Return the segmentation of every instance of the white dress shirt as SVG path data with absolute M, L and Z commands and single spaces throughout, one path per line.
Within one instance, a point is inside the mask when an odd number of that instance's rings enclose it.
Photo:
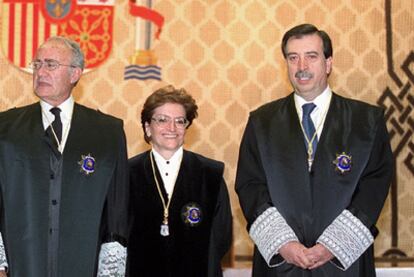
M 62 123 L 62 137 L 59 149 L 58 150 L 62 153 L 64 149 L 66 143 L 70 128 L 71 122 L 74 106 L 74 100 L 72 96 L 71 96 L 57 107 L 61 109 L 60 115 Z M 40 100 L 40 103 L 42 111 L 42 119 L 44 130 L 46 130 L 49 126 L 55 119 L 54 115 L 49 110 L 55 106 L 53 106 L 44 101 Z
M 305 104 L 310 103 L 314 103 L 316 106 L 310 115 L 316 130 L 318 139 L 319 141 L 322 131 L 324 122 L 325 122 L 327 112 L 329 108 L 330 103 L 332 96 L 332 91 L 328 85 L 327 88 L 319 95 L 311 101 L 307 101 L 296 93 L 294 95 L 295 105 L 298 116 L 300 121 L 302 121 L 302 116 L 303 112 L 302 107 Z
M 169 198 L 171 197 L 173 191 L 180 167 L 183 155 L 183 147 L 181 146 L 173 155 L 169 160 L 164 159 L 155 149 L 152 149 L 156 163 L 163 181 L 165 189 L 167 193 Z

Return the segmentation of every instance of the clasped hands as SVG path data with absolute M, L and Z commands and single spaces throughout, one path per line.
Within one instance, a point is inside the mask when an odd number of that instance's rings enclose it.
M 299 242 L 293 241 L 294 242 L 289 242 L 282 246 L 279 250 L 280 255 L 286 260 L 286 262 L 302 268 L 311 270 L 319 267 L 323 265 L 334 257 L 332 253 L 324 246 L 318 243 L 312 247 L 308 248 Z

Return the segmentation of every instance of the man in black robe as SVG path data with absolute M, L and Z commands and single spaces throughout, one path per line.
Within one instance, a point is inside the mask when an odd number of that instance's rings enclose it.
M 125 271 L 127 227 L 127 198 L 128 188 L 126 144 L 122 121 L 118 119 L 75 103 L 70 93 L 80 79 L 84 66 L 84 57 L 77 43 L 62 37 L 51 37 L 38 50 L 32 63 L 33 73 L 33 85 L 35 93 L 40 99 L 38 103 L 0 113 L 0 228 L 2 240 L 0 247 L 0 265 L 7 270 L 8 277 L 60 277 L 123 276 Z
M 393 159 L 382 110 L 368 104 L 342 97 L 332 92 L 327 82 L 332 66 L 332 48 L 329 36 L 312 25 L 304 24 L 293 28 L 284 35 L 282 42 L 282 51 L 287 63 L 289 76 L 294 92 L 286 97 L 266 104 L 251 113 L 241 142 L 236 180 L 236 188 L 242 209 L 247 220 L 249 233 L 255 244 L 253 268 L 253 276 L 274 276 L 292 277 L 307 276 L 366 277 L 375 276 L 373 241 L 378 232 L 375 226 L 387 195 L 393 170 Z

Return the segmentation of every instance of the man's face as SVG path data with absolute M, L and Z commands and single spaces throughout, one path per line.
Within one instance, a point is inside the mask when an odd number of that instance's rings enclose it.
M 331 70 L 332 62 L 332 57 L 325 59 L 323 51 L 323 43 L 321 38 L 316 34 L 311 34 L 309 35 L 305 35 L 300 38 L 291 37 L 288 41 L 286 47 L 286 58 L 288 69 L 289 78 L 296 93 L 308 101 L 312 100 L 323 92 L 327 86 L 327 79 Z
M 80 77 L 81 69 L 62 65 L 71 65 L 72 59 L 72 54 L 70 50 L 63 45 L 55 42 L 49 42 L 38 49 L 34 61 L 39 61 L 43 62 L 41 67 L 33 72 L 33 87 L 36 95 L 46 102 L 54 106 L 58 105 L 67 99 L 70 95 L 75 83 Z M 45 64 L 45 61 L 56 61 L 60 64 L 55 70 L 49 70 Z

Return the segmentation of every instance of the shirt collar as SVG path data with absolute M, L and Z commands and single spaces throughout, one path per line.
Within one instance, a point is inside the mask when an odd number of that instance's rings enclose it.
M 332 96 L 332 92 L 329 86 L 329 84 L 324 91 L 314 99 L 311 101 L 307 101 L 296 93 L 294 93 L 294 97 L 295 105 L 296 109 L 301 116 L 302 112 L 302 106 L 307 103 L 313 103 L 315 104 L 317 108 L 315 110 L 319 109 L 324 110 L 328 108 Z
M 69 123 L 72 117 L 74 106 L 74 100 L 72 94 L 71 96 L 58 106 L 61 110 L 61 116 L 62 124 L 65 125 Z M 53 106 L 46 102 L 42 100 L 40 100 L 41 110 L 42 108 L 42 114 L 44 129 L 46 129 L 50 124 L 50 123 L 54 121 L 54 117 L 50 110 Z
M 170 159 L 167 160 L 162 157 L 153 147 L 152 150 L 155 160 L 157 164 L 157 165 L 161 163 L 164 164 L 168 161 L 169 162 L 172 164 L 176 164 L 180 162 L 182 158 L 183 154 L 183 146 L 180 146 Z

